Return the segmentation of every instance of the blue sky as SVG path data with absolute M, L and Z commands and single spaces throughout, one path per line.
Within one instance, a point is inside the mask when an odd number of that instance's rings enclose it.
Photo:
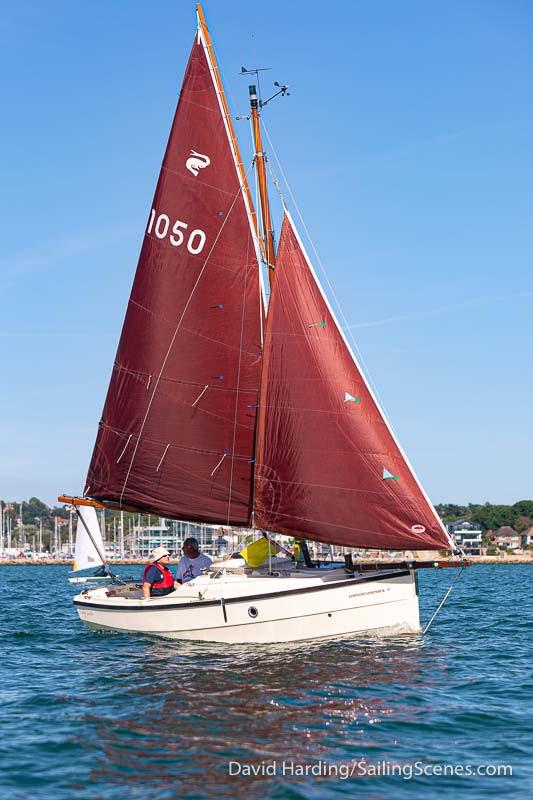
M 265 94 L 275 79 L 290 84 L 291 95 L 264 109 L 265 121 L 283 167 L 382 402 L 403 445 L 433 502 L 510 502 L 533 497 L 533 441 L 531 417 L 533 390 L 532 148 L 533 6 L 528 1 L 338 2 L 330 5 L 270 0 L 265 14 L 240 0 L 214 0 L 204 6 L 234 114 L 247 112 L 247 81 L 238 75 L 241 65 L 273 68 L 263 76 Z M 94 440 L 151 199 L 195 26 L 193 2 L 20 1 L 3 9 L 0 21 L 2 217 L 0 329 L 0 498 L 18 499 L 36 495 L 52 504 L 59 492 L 81 492 Z M 244 154 L 249 158 L 248 127 L 236 122 Z

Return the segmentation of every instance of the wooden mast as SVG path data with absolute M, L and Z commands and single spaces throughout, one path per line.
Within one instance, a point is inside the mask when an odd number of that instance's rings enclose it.
M 238 143 L 224 91 L 221 77 L 212 43 L 201 4 L 197 2 L 196 7 L 198 26 L 201 30 L 212 68 L 216 88 L 226 121 L 242 187 L 249 210 L 254 233 L 257 238 L 263 257 L 267 259 L 264 241 L 260 234 L 257 216 L 253 203 Z
M 251 110 L 251 116 L 255 150 L 255 159 L 257 171 L 259 195 L 260 201 L 264 244 L 266 252 L 265 258 L 269 271 L 269 278 L 271 286 L 276 262 L 274 239 L 274 234 L 268 196 L 265 160 L 265 156 L 262 145 L 260 125 L 260 107 L 255 84 L 249 86 Z

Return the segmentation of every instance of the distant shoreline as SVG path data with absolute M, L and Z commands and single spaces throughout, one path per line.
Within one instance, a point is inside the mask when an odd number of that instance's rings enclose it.
M 533 553 L 531 554 L 500 556 L 467 556 L 467 560 L 474 564 L 500 564 L 504 565 L 515 564 L 533 564 Z M 0 560 L 0 566 L 55 566 L 59 565 L 69 567 L 74 562 L 56 559 L 44 559 L 36 560 L 25 558 L 15 558 L 11 559 Z M 390 565 L 399 564 L 403 564 L 405 560 L 409 561 L 414 559 L 393 559 L 389 560 L 385 559 L 368 558 L 366 559 L 358 559 L 353 563 L 357 564 L 374 563 L 382 560 L 384 564 Z M 130 559 L 112 560 L 107 563 L 111 566 L 132 565 L 144 565 L 148 563 L 147 559 Z M 440 560 L 444 560 L 439 556 L 435 556 L 435 561 Z M 458 568 L 461 564 L 459 559 L 457 563 Z M 424 557 L 427 559 L 427 552 Z

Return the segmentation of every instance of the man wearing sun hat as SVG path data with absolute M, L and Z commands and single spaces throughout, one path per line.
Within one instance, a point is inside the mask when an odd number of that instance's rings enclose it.
M 178 588 L 180 585 L 175 579 L 168 565 L 170 558 L 170 553 L 165 547 L 156 547 L 152 553 L 152 561 L 145 567 L 142 578 L 143 597 L 146 599 L 166 595 Z

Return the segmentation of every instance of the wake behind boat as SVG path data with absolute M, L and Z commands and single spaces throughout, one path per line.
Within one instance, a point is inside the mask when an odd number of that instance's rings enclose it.
M 60 497 L 78 507 L 103 507 L 144 512 L 175 519 L 213 523 L 354 548 L 453 551 L 454 544 L 420 484 L 364 376 L 316 274 L 285 201 L 279 245 L 274 237 L 261 128 L 262 102 L 254 84 L 249 87 L 255 169 L 260 203 L 256 214 L 212 46 L 201 7 L 197 5 L 198 25 L 154 197 L 83 498 Z M 138 585 L 101 587 L 83 592 L 73 599 L 81 619 L 94 626 L 185 639 L 226 642 L 281 642 L 358 632 L 412 633 L 420 630 L 415 563 L 361 571 L 349 565 L 326 569 L 271 556 L 258 568 L 239 558 L 221 562 L 165 597 L 143 599 Z M 267 271 L 271 296 L 267 305 L 263 272 Z M 279 85 L 276 94 L 286 95 L 287 87 Z M 437 562 L 444 566 L 461 566 L 458 562 Z

